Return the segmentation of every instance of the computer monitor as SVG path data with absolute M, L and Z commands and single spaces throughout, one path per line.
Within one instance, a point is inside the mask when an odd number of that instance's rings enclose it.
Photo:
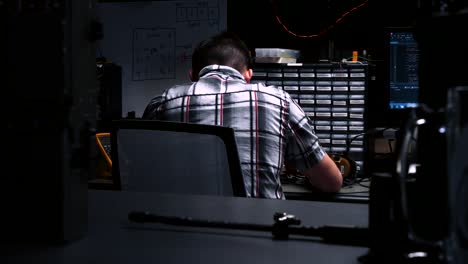
M 417 107 L 419 102 L 418 98 L 419 90 L 419 52 L 418 43 L 415 38 L 415 34 L 413 28 L 409 27 L 394 27 L 392 28 L 387 28 L 385 39 L 386 43 L 387 64 L 388 106 L 391 112 L 394 109 L 404 109 Z
M 409 112 L 420 103 L 419 74 L 419 60 L 420 52 L 418 42 L 416 36 L 416 31 L 414 27 L 385 27 L 383 31 L 381 42 L 382 51 L 382 60 L 377 65 L 375 70 L 378 77 L 374 83 L 374 88 L 369 89 L 369 116 L 369 125 L 375 127 L 388 127 L 399 128 L 407 118 Z

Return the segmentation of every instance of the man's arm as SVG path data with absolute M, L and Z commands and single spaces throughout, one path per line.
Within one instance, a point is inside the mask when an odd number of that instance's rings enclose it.
M 305 170 L 303 173 L 309 181 L 312 186 L 317 189 L 324 192 L 339 192 L 342 186 L 343 181 L 343 177 L 340 171 L 333 160 L 331 159 L 329 155 L 324 155 L 323 159 L 312 167 Z
M 307 116 L 301 107 L 295 101 L 291 100 L 289 120 L 290 122 L 290 132 L 288 141 L 287 156 L 284 163 L 289 163 L 301 171 L 304 176 L 308 179 L 311 185 L 319 191 L 328 192 L 337 192 L 341 190 L 343 180 L 343 176 L 335 163 L 327 153 L 323 149 L 320 144 L 317 136 L 313 128 L 312 122 Z

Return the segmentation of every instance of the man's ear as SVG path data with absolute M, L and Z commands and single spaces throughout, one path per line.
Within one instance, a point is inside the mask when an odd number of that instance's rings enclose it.
M 244 71 L 244 73 L 242 74 L 244 78 L 247 81 L 245 82 L 250 82 L 251 79 L 253 75 L 253 70 L 251 69 L 247 69 L 249 70 Z
M 193 81 L 194 81 L 193 77 L 193 73 L 191 68 L 190 68 L 188 73 L 189 75 L 190 80 Z
M 193 70 L 194 69 L 190 68 L 189 73 L 190 80 L 193 82 L 195 82 L 199 80 L 199 78 L 198 74 L 194 74 Z

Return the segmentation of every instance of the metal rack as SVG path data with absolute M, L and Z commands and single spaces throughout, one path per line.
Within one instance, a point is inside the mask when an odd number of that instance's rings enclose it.
M 254 64 L 253 69 L 254 74 L 251 81 L 255 83 L 262 82 L 268 85 L 274 85 L 288 92 L 294 100 L 296 100 L 313 122 L 315 130 L 324 149 L 329 153 L 344 155 L 355 161 L 357 166 L 356 170 L 357 174 L 363 173 L 365 155 L 367 147 L 366 132 L 368 128 L 366 117 L 368 112 L 366 107 L 368 84 L 368 64 L 360 63 L 326 63 L 308 64 L 296 63 L 292 64 L 280 63 Z

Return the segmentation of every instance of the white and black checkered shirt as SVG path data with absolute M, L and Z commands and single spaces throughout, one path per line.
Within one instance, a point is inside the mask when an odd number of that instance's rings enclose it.
M 236 70 L 230 67 L 217 65 L 212 65 L 201 69 L 199 82 L 183 85 L 178 85 L 166 90 L 163 94 L 152 99 L 144 111 L 143 118 L 216 125 L 232 127 L 235 131 L 243 173 L 247 196 L 265 198 L 285 199 L 280 180 L 280 174 L 285 160 L 299 170 L 303 170 L 312 166 L 324 157 L 325 152 L 319 144 L 311 122 L 299 105 L 292 99 L 288 93 L 273 86 L 266 86 L 261 83 L 247 83 L 241 74 Z

